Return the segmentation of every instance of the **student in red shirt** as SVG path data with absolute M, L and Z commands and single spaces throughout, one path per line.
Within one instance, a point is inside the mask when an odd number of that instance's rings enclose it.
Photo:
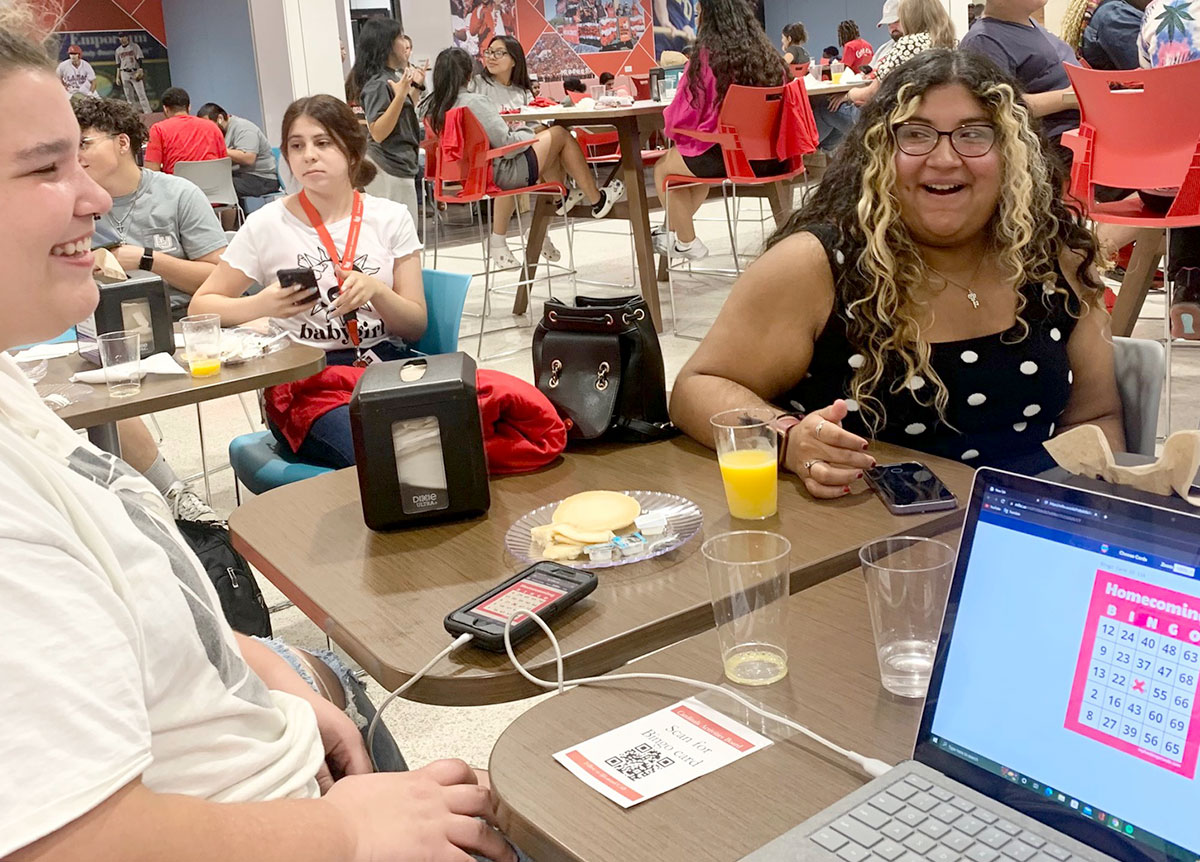
M 874 53 L 872 46 L 861 37 L 857 23 L 852 20 L 845 20 L 838 25 L 838 41 L 843 47 L 843 55 L 842 60 L 846 66 L 855 72 L 859 72 L 862 66 L 871 64 Z
M 226 158 L 227 152 L 224 135 L 219 126 L 210 120 L 190 115 L 190 95 L 183 88 L 171 87 L 164 92 L 162 99 L 163 112 L 167 118 L 151 126 L 144 161 L 144 168 L 171 174 L 178 161 L 202 161 Z

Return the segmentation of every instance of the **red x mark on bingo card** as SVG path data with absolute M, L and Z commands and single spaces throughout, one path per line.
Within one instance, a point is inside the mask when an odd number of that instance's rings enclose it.
M 1133 686 L 1133 691 L 1140 693 L 1145 693 L 1145 680 L 1135 680 Z

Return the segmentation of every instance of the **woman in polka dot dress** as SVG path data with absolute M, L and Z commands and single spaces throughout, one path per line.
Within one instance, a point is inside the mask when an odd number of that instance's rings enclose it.
M 872 437 L 977 466 L 990 465 L 1032 472 L 1051 466 L 1041 444 L 1062 429 L 1088 422 L 1102 427 L 1115 451 L 1124 451 L 1121 409 L 1115 381 L 1109 324 L 1091 266 L 1096 256 L 1095 238 L 1059 198 L 1060 181 L 1016 94 L 1016 86 L 990 63 L 968 53 L 935 49 L 890 74 L 808 204 L 771 237 L 767 250 L 736 284 L 717 321 L 675 383 L 672 405 L 673 420 L 696 439 L 711 446 L 708 417 L 719 410 L 770 403 L 784 413 L 805 414 L 801 423 L 779 422 L 787 437 L 785 467 L 799 474 L 814 497 L 831 498 L 850 494 L 850 483 L 876 462 L 868 448 Z

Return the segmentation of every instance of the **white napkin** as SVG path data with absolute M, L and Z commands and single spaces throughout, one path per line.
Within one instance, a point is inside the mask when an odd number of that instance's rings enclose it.
M 141 360 L 138 379 L 142 378 L 149 374 L 172 375 L 187 375 L 187 371 L 179 365 L 173 357 L 166 353 L 157 353 Z M 101 368 L 75 373 L 68 379 L 72 382 L 95 384 L 102 384 L 106 382 L 105 369 Z M 123 371 L 133 363 L 128 363 L 113 367 Z
M 857 83 L 864 80 L 863 76 L 858 73 L 847 70 L 841 77 L 841 83 L 845 84 L 852 83 Z
M 38 344 L 16 353 L 14 358 L 19 361 L 25 361 L 56 358 L 70 355 L 78 351 L 77 342 L 73 340 L 63 342 Z

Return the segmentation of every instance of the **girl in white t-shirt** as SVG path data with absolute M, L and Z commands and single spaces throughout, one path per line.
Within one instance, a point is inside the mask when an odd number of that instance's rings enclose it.
M 191 313 L 218 313 L 226 327 L 267 316 L 287 331 L 295 341 L 327 350 L 327 369 L 314 377 L 267 390 L 266 403 L 271 430 L 296 453 L 310 461 L 340 468 L 355 463 L 349 425 L 348 401 L 358 371 L 345 366 L 409 356 L 405 343 L 415 342 L 425 331 L 426 317 L 419 254 L 421 247 L 410 212 L 404 205 L 355 191 L 369 181 L 375 167 L 365 159 L 365 142 L 353 113 L 343 102 L 325 94 L 298 99 L 285 112 L 282 136 L 289 167 L 300 183 L 303 192 L 275 201 L 252 214 L 231 242 L 216 270 L 197 291 L 190 307 Z M 277 271 L 299 267 L 313 270 L 320 294 L 314 299 L 306 291 L 280 286 Z M 268 286 L 253 296 L 242 295 L 254 282 Z

